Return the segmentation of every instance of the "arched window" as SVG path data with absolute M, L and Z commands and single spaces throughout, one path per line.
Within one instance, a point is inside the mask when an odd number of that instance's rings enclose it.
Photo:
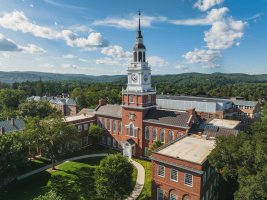
M 119 121 L 118 124 L 118 132 L 121 133 L 121 121 Z
M 134 52 L 134 62 L 137 62 L 137 52 Z
M 170 129 L 168 132 L 168 141 L 170 144 L 173 140 L 173 133 Z
M 169 200 L 178 200 L 177 195 L 176 195 L 172 192 L 171 191 L 169 198 Z
M 164 129 L 160 129 L 160 140 L 163 144 L 165 141 L 165 130 Z
M 149 140 L 150 133 L 149 132 L 149 127 L 147 125 L 145 128 L 145 139 L 148 140 Z
M 138 61 L 142 61 L 142 52 L 139 52 L 138 55 Z
M 153 126 L 152 133 L 152 137 L 153 141 L 157 141 L 157 129 L 154 127 Z
M 113 120 L 113 132 L 117 131 L 116 130 L 116 120 Z
M 189 195 L 184 195 L 182 199 L 183 200 L 189 200 Z
M 143 62 L 145 62 L 145 52 L 143 52 Z
M 110 130 L 110 119 L 107 119 L 107 129 Z
M 133 136 L 134 131 L 133 126 L 133 124 L 130 124 L 130 128 L 129 126 L 130 132 L 130 136 Z
M 103 117 L 102 119 L 102 128 L 104 128 L 105 130 L 106 126 L 105 123 L 105 119 Z

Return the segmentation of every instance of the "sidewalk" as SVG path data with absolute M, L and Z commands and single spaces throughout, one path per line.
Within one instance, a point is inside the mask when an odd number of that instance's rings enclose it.
M 137 175 L 136 185 L 135 185 L 134 189 L 130 195 L 126 200 L 136 200 L 140 194 L 143 188 L 145 179 L 145 170 L 143 166 L 137 162 L 133 160 L 130 160 L 132 163 L 136 168 L 138 172 Z

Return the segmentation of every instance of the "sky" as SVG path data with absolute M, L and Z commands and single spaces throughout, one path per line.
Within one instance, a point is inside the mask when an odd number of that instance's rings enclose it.
M 159 0 L 35 0 L 0 0 L 0 71 L 34 71 L 58 73 L 66 73 L 96 75 L 114 75 L 125 74 L 132 59 L 132 52 L 138 24 L 138 10 L 141 10 L 141 27 L 147 52 L 147 59 L 153 74 L 177 74 L 190 72 L 211 73 L 217 72 L 228 73 L 267 74 L 267 0 Z

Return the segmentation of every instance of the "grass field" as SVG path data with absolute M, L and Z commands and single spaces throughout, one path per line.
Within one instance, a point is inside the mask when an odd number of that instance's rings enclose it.
M 151 198 L 151 177 L 152 167 L 152 163 L 149 161 L 138 159 L 134 159 L 134 160 L 142 165 L 145 169 L 145 183 L 142 191 L 139 197 L 138 196 L 138 200 L 150 200 Z
M 29 200 L 44 193 L 48 191 L 52 188 L 56 192 L 65 199 L 71 200 L 72 199 L 89 199 L 87 200 L 95 199 L 94 174 L 95 169 L 99 164 L 103 157 L 97 157 L 93 158 L 89 158 L 81 160 L 75 161 L 66 162 L 58 165 L 56 171 L 47 170 L 31 176 L 22 180 L 11 186 L 5 189 L 0 190 L 0 199 L 11 200 Z M 133 189 L 136 181 L 137 171 L 135 168 L 132 178 L 132 187 Z

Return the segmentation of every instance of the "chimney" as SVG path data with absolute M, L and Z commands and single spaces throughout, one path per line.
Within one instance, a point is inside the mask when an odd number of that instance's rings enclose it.
M 104 99 L 100 99 L 99 102 L 99 106 L 105 105 L 106 104 Z
M 5 128 L 4 127 L 0 127 L 0 135 L 4 135 L 5 133 Z
M 11 125 L 15 126 L 15 119 L 13 118 L 12 117 L 10 121 Z

